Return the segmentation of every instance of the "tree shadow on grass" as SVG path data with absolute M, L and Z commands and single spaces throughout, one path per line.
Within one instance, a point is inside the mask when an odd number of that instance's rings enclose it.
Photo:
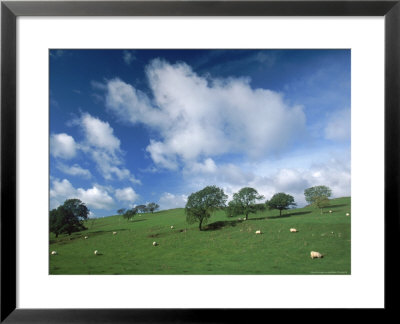
M 62 245 L 75 240 L 84 239 L 85 236 L 88 236 L 88 240 L 89 239 L 94 236 L 100 235 L 108 233 L 117 232 L 127 231 L 128 229 L 123 228 L 121 229 L 106 230 L 102 230 L 87 232 L 81 233 L 83 232 L 76 232 L 71 234 L 73 235 L 69 236 L 64 236 L 57 238 L 48 240 L 51 245 L 52 244 L 57 243 Z
M 160 237 L 160 233 L 153 233 L 155 234 L 151 234 L 147 235 L 147 237 L 154 238 Z
M 326 209 L 331 208 L 336 208 L 349 206 L 346 204 L 336 204 L 334 205 L 330 205 L 326 207 Z
M 265 217 L 268 219 L 272 219 L 287 218 L 292 216 L 296 216 L 308 214 L 313 213 L 310 211 L 303 211 L 301 212 L 297 212 L 281 215 L 273 216 Z
M 135 220 L 129 221 L 129 223 L 133 223 L 138 222 L 145 221 L 148 219 L 137 219 Z
M 117 232 L 117 233 L 119 232 L 126 231 L 129 229 L 123 228 L 121 229 L 105 230 L 93 231 L 86 234 L 89 236 L 92 234 L 96 234 L 109 233 Z
M 218 230 L 224 227 L 230 226 L 232 227 L 236 226 L 239 221 L 234 220 L 236 221 L 219 221 L 206 225 L 203 229 L 203 231 L 214 230 Z

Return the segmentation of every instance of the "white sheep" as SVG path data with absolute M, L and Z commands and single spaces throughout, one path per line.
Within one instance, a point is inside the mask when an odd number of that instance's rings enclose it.
M 254 233 L 257 234 L 261 234 L 261 230 L 258 230 Z
M 57 255 L 57 252 L 55 251 L 53 251 L 52 250 L 51 255 Z
M 94 255 L 98 255 L 99 254 L 98 250 L 95 250 L 94 253 Z
M 243 220 L 241 219 L 243 218 L 238 218 L 239 221 Z
M 348 213 L 346 213 L 346 216 L 350 216 L 350 214 Z
M 310 255 L 312 259 L 317 258 L 322 258 L 323 256 L 321 253 L 313 251 L 311 251 Z
M 157 246 L 158 244 L 158 243 L 154 241 L 152 244 L 154 245 L 152 246 Z
M 329 210 L 329 213 L 332 213 L 332 210 Z
M 171 229 L 174 229 L 174 226 L 170 226 Z
M 298 232 L 297 229 L 293 228 L 290 228 L 290 232 Z
M 85 236 L 84 239 L 88 239 L 88 236 Z
M 116 235 L 118 233 L 114 231 L 113 234 L 114 235 Z

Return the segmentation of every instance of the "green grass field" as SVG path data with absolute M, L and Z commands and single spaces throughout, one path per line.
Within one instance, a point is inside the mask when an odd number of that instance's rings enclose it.
M 70 235 L 61 235 L 57 238 L 50 234 L 49 256 L 49 274 L 350 274 L 350 256 L 351 238 L 350 217 L 345 214 L 351 210 L 351 197 L 331 199 L 331 206 L 325 209 L 322 215 L 318 209 L 308 207 L 283 211 L 281 218 L 278 210 L 269 210 L 249 215 L 249 220 L 243 221 L 226 217 L 224 212 L 219 211 L 210 218 L 207 230 L 199 231 L 197 224 L 187 225 L 183 209 L 175 209 L 148 214 L 136 215 L 130 222 L 119 216 L 113 216 L 87 221 L 88 230 Z M 325 256 L 321 259 L 310 259 L 310 251 L 318 251 Z M 288 232 L 291 227 L 298 229 L 297 233 Z M 262 235 L 256 235 L 255 230 L 262 230 Z M 160 245 L 152 246 L 153 241 L 157 241 Z M 53 250 L 57 251 L 57 255 L 50 255 Z M 99 251 L 100 255 L 94 255 L 95 250 Z

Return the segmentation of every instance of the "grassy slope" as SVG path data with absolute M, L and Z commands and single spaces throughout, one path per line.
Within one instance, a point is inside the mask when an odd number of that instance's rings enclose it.
M 58 255 L 50 255 L 50 274 L 281 274 L 350 273 L 350 217 L 344 215 L 351 209 L 351 198 L 332 199 L 329 209 L 321 216 L 320 211 L 310 207 L 285 211 L 279 218 L 279 211 L 275 210 L 250 214 L 248 221 L 239 221 L 235 218 L 227 218 L 223 212 L 217 212 L 208 222 L 224 226 L 199 232 L 197 224 L 187 225 L 183 208 L 136 216 L 133 220 L 128 222 L 120 216 L 113 216 L 86 222 L 88 230 L 68 236 L 61 235 L 57 239 L 51 233 L 49 251 L 56 250 Z M 321 259 L 310 259 L 310 251 L 318 251 L 326 256 Z M 289 233 L 291 227 L 298 229 L 298 233 Z M 98 250 L 102 255 L 94 256 L 94 250 Z M 255 230 L 261 230 L 263 235 L 256 235 Z M 154 248 L 152 241 L 156 241 L 160 244 Z M 117 235 L 113 235 L 112 231 L 117 231 Z M 171 224 L 176 229 L 170 229 Z M 328 214 L 330 208 L 333 213 Z M 86 241 L 84 235 L 89 237 Z

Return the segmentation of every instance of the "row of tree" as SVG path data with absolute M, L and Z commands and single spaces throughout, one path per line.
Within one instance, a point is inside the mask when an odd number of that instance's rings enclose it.
M 283 210 L 293 208 L 296 204 L 292 195 L 284 193 L 277 193 L 263 204 L 256 202 L 265 198 L 253 188 L 247 187 L 241 189 L 233 195 L 233 199 L 226 205 L 228 197 L 221 188 L 214 186 L 207 186 L 201 190 L 191 194 L 188 198 L 185 208 L 187 223 L 192 224 L 198 221 L 200 230 L 202 230 L 202 224 L 207 222 L 215 210 L 223 209 L 228 217 L 244 215 L 247 220 L 250 213 L 255 213 L 259 210 L 263 210 L 267 208 L 280 210 L 280 216 Z M 87 220 L 90 212 L 84 203 L 78 199 L 69 199 L 57 208 L 50 211 L 50 216 L 49 223 L 51 232 L 55 233 L 56 237 L 60 234 L 65 233 L 69 235 L 74 232 L 85 230 L 84 221 Z M 306 189 L 304 192 L 305 198 L 308 203 L 320 209 L 322 214 L 322 209 L 329 205 L 329 198 L 332 193 L 330 188 L 326 186 L 317 186 Z M 152 202 L 146 205 L 139 205 L 129 209 L 121 208 L 117 212 L 129 221 L 132 218 L 138 213 L 153 212 L 159 208 L 158 204 Z
M 49 217 L 49 226 L 50 232 L 54 233 L 57 238 L 59 234 L 66 234 L 70 235 L 75 232 L 81 231 L 87 229 L 83 223 L 88 219 L 90 212 L 85 203 L 78 199 L 68 199 L 61 205 L 55 209 L 51 209 Z M 153 202 L 146 205 L 139 205 L 130 209 L 119 209 L 118 213 L 128 220 L 132 218 L 135 214 L 140 213 L 150 212 L 152 213 L 158 209 L 159 205 Z
M 129 221 L 132 218 L 137 214 L 140 213 L 145 213 L 149 212 L 153 213 L 155 211 L 159 208 L 159 205 L 153 202 L 152 202 L 145 205 L 138 205 L 130 209 L 122 208 L 118 210 L 117 209 L 117 213 L 121 215 L 126 219 Z
M 228 217 L 232 217 L 244 214 L 246 221 L 250 213 L 255 213 L 259 210 L 263 210 L 266 208 L 280 210 L 280 217 L 282 214 L 282 210 L 286 210 L 296 206 L 293 196 L 282 192 L 274 195 L 262 205 L 256 202 L 265 198 L 261 195 L 255 189 L 250 187 L 241 188 L 238 192 L 233 194 L 233 199 L 226 205 L 228 197 L 221 188 L 214 186 L 207 186 L 201 190 L 190 195 L 185 207 L 186 219 L 189 224 L 199 222 L 199 230 L 202 230 L 202 224 L 207 222 L 215 210 L 224 209 Z M 331 195 L 331 189 L 326 186 L 316 186 L 306 189 L 304 192 L 306 201 L 310 204 L 321 209 L 325 207 L 329 204 L 329 198 Z

